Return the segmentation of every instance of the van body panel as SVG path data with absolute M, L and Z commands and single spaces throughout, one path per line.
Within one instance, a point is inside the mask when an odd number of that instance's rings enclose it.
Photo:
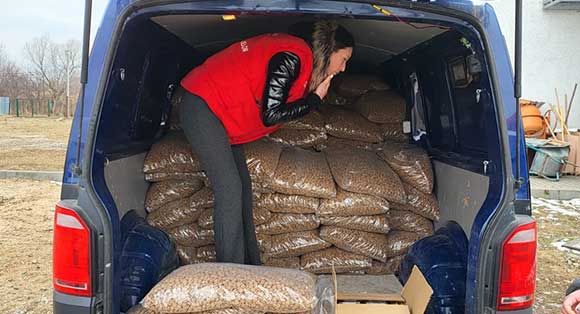
M 106 261 L 108 267 L 103 275 L 103 284 L 112 288 L 105 292 L 104 313 L 116 313 L 112 310 L 119 307 L 119 283 L 114 279 L 118 274 L 118 257 L 120 253 L 120 214 L 115 203 L 129 190 L 107 186 L 107 178 L 115 175 L 122 176 L 125 172 L 111 173 L 112 166 L 122 170 L 124 156 L 120 156 L 118 165 L 105 156 L 102 147 L 108 139 L 97 133 L 124 121 L 101 121 L 103 110 L 125 110 L 112 103 L 103 103 L 108 96 L 104 88 L 121 76 L 120 72 L 113 73 L 110 69 L 123 67 L 112 63 L 119 49 L 118 42 L 130 18 L 136 17 L 136 12 L 147 14 L 158 14 L 181 11 L 189 13 L 199 12 L 221 14 L 241 11 L 330 14 L 335 15 L 352 15 L 370 18 L 384 19 L 384 15 L 362 1 L 349 3 L 334 1 L 278 1 L 274 2 L 246 1 L 202 1 L 183 3 L 176 1 L 119 1 L 109 3 L 94 43 L 89 61 L 89 75 L 84 102 L 84 114 L 80 116 L 80 103 L 77 107 L 68 144 L 63 183 L 67 190 L 62 197 L 74 197 L 72 190 L 78 190 L 77 195 L 91 200 L 97 211 L 104 211 L 100 216 L 104 226 L 102 236 L 106 238 L 104 250 L 110 255 Z M 450 22 L 458 23 L 467 28 L 484 30 L 485 49 L 491 58 L 485 61 L 492 69 L 493 85 L 489 91 L 496 104 L 495 110 L 502 111 L 493 114 L 499 119 L 498 124 L 503 128 L 501 134 L 509 137 L 509 147 L 504 143 L 487 143 L 488 147 L 496 146 L 489 153 L 497 158 L 508 158 L 506 165 L 491 165 L 496 173 L 511 172 L 516 159 L 520 157 L 525 183 L 518 192 L 518 199 L 529 200 L 529 187 L 525 157 L 525 145 L 521 136 L 521 156 L 515 156 L 515 100 L 513 90 L 513 77 L 506 46 L 493 10 L 490 5 L 474 6 L 471 1 L 450 0 L 427 3 L 410 2 L 409 6 L 448 13 Z M 509 215 L 508 205 L 509 193 L 504 190 L 512 187 L 504 184 L 514 180 L 498 174 L 489 183 L 489 192 L 483 201 L 479 192 L 478 201 L 483 203 L 468 233 L 469 243 L 466 301 L 466 313 L 483 313 L 483 305 L 478 298 L 483 293 L 481 279 L 483 275 L 478 271 L 482 257 L 481 252 L 485 237 L 496 245 L 502 241 L 500 237 L 486 234 L 486 228 L 497 211 L 502 208 L 501 215 Z M 76 150 L 78 146 L 78 129 L 80 118 L 83 122 L 82 137 L 80 141 L 83 174 L 79 177 L 71 170 L 76 161 Z M 392 11 L 401 17 L 416 18 L 410 11 L 400 9 L 406 1 L 375 1 L 381 3 L 393 5 Z M 115 144 L 135 146 L 136 152 L 151 143 L 130 143 L 128 139 L 115 139 Z M 465 22 L 467 13 L 472 20 L 479 20 L 477 27 Z M 424 18 L 442 18 L 434 13 L 422 12 Z M 146 31 L 142 35 L 147 40 L 152 38 Z M 55 297 L 55 304 L 65 299 Z M 133 53 L 127 49 L 121 53 Z M 150 29 L 152 35 L 156 30 Z M 55 310 L 55 314 L 62 313 Z M 131 102 L 136 100 L 126 99 Z

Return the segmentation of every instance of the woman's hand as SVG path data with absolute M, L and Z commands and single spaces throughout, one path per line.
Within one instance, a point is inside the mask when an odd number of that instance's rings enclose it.
M 314 92 L 316 94 L 322 99 L 326 96 L 332 79 L 333 77 L 333 75 L 329 75 L 316 89 Z
M 580 304 L 580 290 L 576 290 L 576 291 L 568 295 L 565 299 L 563 303 L 561 313 L 564 314 L 577 314 L 576 309 Z

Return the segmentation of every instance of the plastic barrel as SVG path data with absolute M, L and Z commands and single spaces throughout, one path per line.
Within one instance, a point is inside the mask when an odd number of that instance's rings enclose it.
M 447 222 L 444 226 L 438 229 L 435 234 L 418 241 L 411 247 L 400 266 L 398 274 L 401 283 L 405 283 L 409 277 L 413 266 L 417 265 L 424 275 L 434 291 L 426 311 L 429 314 L 445 314 L 464 313 L 465 302 L 466 266 L 468 247 L 468 241 L 461 227 L 456 222 Z
M 179 259 L 174 245 L 165 233 L 147 224 L 147 223 L 133 211 L 125 215 L 121 222 L 121 230 L 126 233 L 122 235 L 124 242 L 120 259 L 121 281 L 121 311 L 126 311 L 137 303 L 149 292 L 151 288 L 165 276 L 179 266 Z

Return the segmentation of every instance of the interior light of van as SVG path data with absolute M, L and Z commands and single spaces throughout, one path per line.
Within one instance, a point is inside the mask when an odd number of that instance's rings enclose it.
M 502 311 L 507 310 L 513 311 L 530 307 L 534 301 L 536 274 L 536 253 L 537 241 L 536 222 L 530 223 L 518 226 L 504 241 L 502 248 L 500 271 L 499 291 L 497 302 L 497 309 Z
M 236 16 L 234 15 L 222 15 L 222 19 L 225 21 L 231 21 L 236 20 Z
M 57 205 L 55 211 L 54 226 L 53 249 L 53 286 L 56 291 L 68 294 L 82 296 L 91 296 L 90 254 L 91 248 L 90 230 L 80 216 L 73 210 Z

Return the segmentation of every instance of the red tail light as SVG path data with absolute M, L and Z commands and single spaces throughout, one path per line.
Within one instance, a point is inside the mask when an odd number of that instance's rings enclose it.
M 55 212 L 54 228 L 53 251 L 53 281 L 54 289 L 63 293 L 82 296 L 91 296 L 91 269 L 90 265 L 91 251 L 91 242 L 90 231 L 83 219 L 74 211 L 57 205 Z
M 536 222 L 518 226 L 505 240 L 502 247 L 502 253 L 500 269 L 499 294 L 497 302 L 497 310 L 515 310 L 527 308 L 533 304 L 534 300 L 536 273 L 536 253 L 537 241 Z

